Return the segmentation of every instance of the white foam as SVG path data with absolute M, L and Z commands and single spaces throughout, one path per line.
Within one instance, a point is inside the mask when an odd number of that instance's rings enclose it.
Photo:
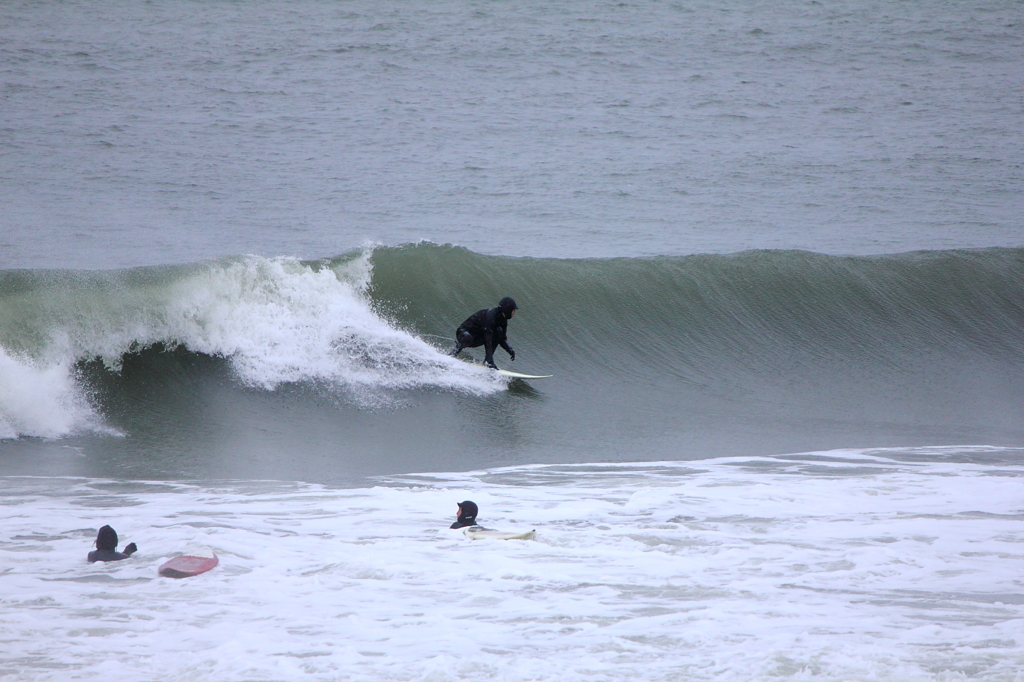
M 60 289 L 39 295 L 47 307 L 38 324 L 49 326 L 38 334 L 48 339 L 46 347 L 34 350 L 31 362 L 4 354 L 0 360 L 0 437 L 27 435 L 55 437 L 98 426 L 98 420 L 75 383 L 70 369 L 76 361 L 100 358 L 110 369 L 119 370 L 125 353 L 159 343 L 230 359 L 240 381 L 247 385 L 272 390 L 287 382 L 317 382 L 340 389 L 357 402 L 374 405 L 387 404 L 396 390 L 429 387 L 483 394 L 501 390 L 506 384 L 486 369 L 453 359 L 417 337 L 386 322 L 373 311 L 365 292 L 370 279 L 370 251 L 341 266 L 316 268 L 289 258 L 268 259 L 254 256 L 199 265 L 147 283 L 82 279 L 81 290 Z
M 931 462 L 905 464 L 883 457 L 840 453 L 830 463 L 758 458 L 679 463 L 530 467 L 463 474 L 404 477 L 378 487 L 341 491 L 300 484 L 256 483 L 191 485 L 122 483 L 61 479 L 0 478 L 0 567 L 0 668 L 17 680 L 180 679 L 446 680 L 477 679 L 562 681 L 819 679 L 823 680 L 1017 680 L 1024 665 L 1024 588 L 1020 580 L 1024 527 L 1018 466 Z M 503 530 L 537 529 L 537 541 L 473 541 L 448 528 L 459 500 L 477 501 L 484 525 Z M 162 561 L 197 544 L 213 547 L 220 566 L 199 578 L 174 581 L 155 575 Z M 107 522 L 141 549 L 129 562 L 89 566 L 83 560 L 98 527 Z
M 282 383 L 320 380 L 347 387 L 378 390 L 429 386 L 483 393 L 499 390 L 504 384 L 482 369 L 450 358 L 418 338 L 387 323 L 372 310 L 364 291 L 370 279 L 369 251 L 361 257 L 336 269 L 315 269 L 292 259 L 266 259 L 251 257 L 215 268 L 176 284 L 168 305 L 165 337 L 176 338 L 192 350 L 230 358 L 241 379 L 251 385 L 273 390 Z
M 13 357 L 0 346 L 0 439 L 15 438 L 22 436 L 54 438 L 81 431 L 99 428 L 99 419 L 78 387 L 66 361 L 48 365 L 25 358 Z

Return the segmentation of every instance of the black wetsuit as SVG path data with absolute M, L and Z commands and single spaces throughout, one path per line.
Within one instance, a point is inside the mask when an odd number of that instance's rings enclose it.
M 456 331 L 456 345 L 451 354 L 454 356 L 467 347 L 473 348 L 481 345 L 485 346 L 485 364 L 491 367 L 495 367 L 493 356 L 494 350 L 499 346 L 508 352 L 513 361 L 516 354 L 506 341 L 508 319 L 500 306 L 478 311 L 465 320 Z
M 111 549 L 98 549 L 93 551 L 88 554 L 88 561 L 91 563 L 99 561 L 104 562 L 113 561 L 117 561 L 129 558 L 137 549 L 134 542 L 126 546 L 124 553 Z

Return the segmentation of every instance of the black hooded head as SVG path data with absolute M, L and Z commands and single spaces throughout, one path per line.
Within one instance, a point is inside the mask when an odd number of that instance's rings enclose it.
M 478 506 L 473 502 L 468 500 L 459 503 L 460 511 L 458 518 L 459 523 L 467 525 L 475 525 L 478 512 Z
M 96 547 L 101 550 L 115 550 L 118 543 L 118 537 L 116 532 L 110 525 L 106 525 L 99 529 L 96 540 Z
M 514 299 L 510 297 L 504 297 L 499 302 L 498 306 L 505 317 L 509 317 L 512 311 L 519 309 Z

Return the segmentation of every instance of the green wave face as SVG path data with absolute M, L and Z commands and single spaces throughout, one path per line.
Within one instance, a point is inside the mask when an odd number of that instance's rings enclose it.
M 682 257 L 565 260 L 487 256 L 450 246 L 419 244 L 369 249 L 315 262 L 248 257 L 180 266 L 105 272 L 9 271 L 0 274 L 0 434 L 5 439 L 5 468 L 34 473 L 45 459 L 28 453 L 39 436 L 81 448 L 96 475 L 131 472 L 144 477 L 215 475 L 336 481 L 369 473 L 459 469 L 531 462 L 674 460 L 733 454 L 761 454 L 853 447 L 1024 443 L 1024 249 L 924 252 L 859 258 L 776 251 Z M 448 358 L 454 330 L 463 319 L 510 294 L 521 306 L 508 328 L 515 364 L 500 349 L 495 356 L 501 367 L 555 377 L 535 384 L 505 383 L 478 366 L 479 348 Z
M 923 354 L 1020 364 L 1020 335 L 1024 318 L 1024 249 L 912 253 L 870 258 L 835 257 L 804 252 L 756 251 L 733 255 L 643 259 L 557 260 L 487 257 L 454 247 L 420 246 L 378 249 L 372 256 L 373 276 L 369 291 L 379 312 L 420 333 L 450 338 L 461 319 L 476 309 L 493 306 L 504 295 L 513 295 L 521 306 L 510 326 L 510 337 L 551 365 L 551 371 L 638 371 L 651 366 L 683 378 L 705 377 L 711 367 L 716 374 L 773 373 L 811 363 L 855 364 L 859 368 L 918 364 Z

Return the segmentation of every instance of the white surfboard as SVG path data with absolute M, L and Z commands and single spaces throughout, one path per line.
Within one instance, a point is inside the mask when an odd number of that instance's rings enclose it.
M 534 379 L 549 378 L 554 375 L 530 375 L 501 369 L 497 369 L 497 373 L 510 378 L 527 379 Z
M 472 539 L 497 539 L 508 540 L 512 539 L 531 540 L 535 539 L 535 530 L 519 533 L 512 533 L 478 527 L 469 527 L 464 530 L 465 534 Z

